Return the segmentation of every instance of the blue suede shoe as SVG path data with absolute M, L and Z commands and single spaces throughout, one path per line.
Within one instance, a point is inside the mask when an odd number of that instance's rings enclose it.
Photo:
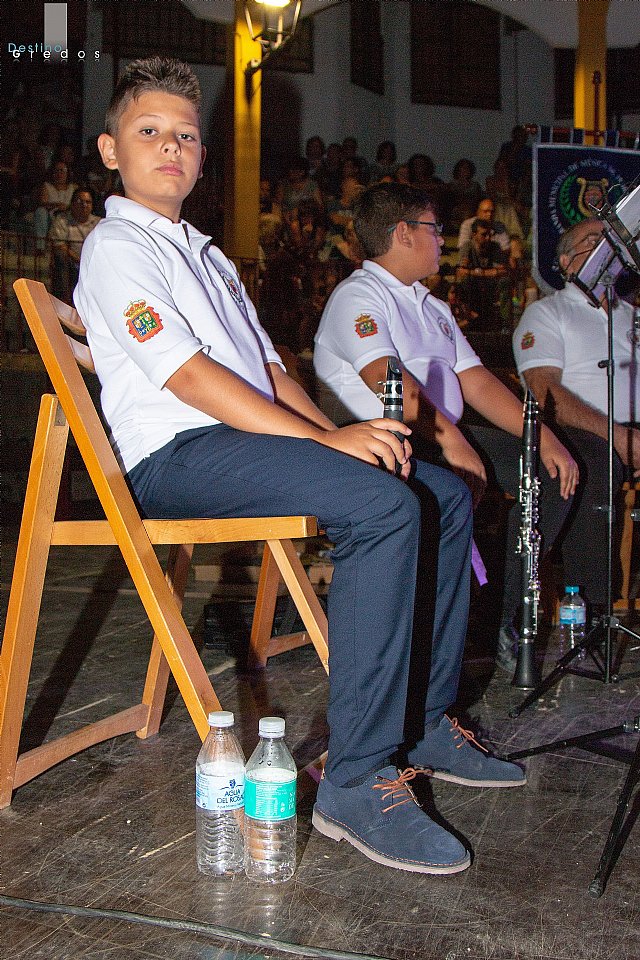
M 490 756 L 484 747 L 476 741 L 471 732 L 460 727 L 457 720 L 444 715 L 438 726 L 425 735 L 423 739 L 408 755 L 408 763 L 418 771 L 430 771 L 433 777 L 468 786 L 487 787 L 508 787 L 523 786 L 526 782 L 525 772 L 516 764 Z
M 313 826 L 322 834 L 337 841 L 345 839 L 370 859 L 383 865 L 403 870 L 431 874 L 449 874 L 461 871 L 470 866 L 470 855 L 456 838 L 431 820 L 420 807 L 408 783 L 417 773 L 411 769 L 401 772 L 394 766 L 388 766 L 370 775 L 363 784 L 352 787 L 337 787 L 324 777 L 320 782 L 312 818 Z

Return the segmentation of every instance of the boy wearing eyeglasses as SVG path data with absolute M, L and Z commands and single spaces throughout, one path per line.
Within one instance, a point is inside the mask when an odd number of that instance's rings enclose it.
M 371 186 L 361 197 L 354 212 L 354 228 L 366 257 L 362 266 L 336 288 L 326 305 L 315 340 L 314 365 L 319 382 L 321 405 L 335 422 L 349 423 L 381 415 L 383 407 L 378 395 L 389 355 L 398 358 L 403 368 L 404 420 L 412 429 L 412 444 L 419 457 L 443 463 L 467 482 L 477 503 L 483 495 L 488 472 L 505 491 L 518 498 L 520 445 L 523 422 L 521 401 L 484 366 L 456 324 L 448 305 L 432 296 L 421 280 L 437 273 L 443 240 L 431 198 L 421 190 L 408 185 L 387 183 Z M 545 549 L 549 549 L 561 529 L 578 482 L 578 468 L 572 457 L 546 426 L 541 427 L 540 457 L 543 464 L 540 527 Z M 510 512 L 501 623 L 497 657 L 499 665 L 513 674 L 516 665 L 514 620 L 519 609 L 521 565 L 515 551 L 520 520 L 517 509 Z M 458 425 L 466 403 L 492 425 L 460 429 Z

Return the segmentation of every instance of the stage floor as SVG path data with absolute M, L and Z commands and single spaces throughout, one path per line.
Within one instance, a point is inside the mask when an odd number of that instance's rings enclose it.
M 638 735 L 619 738 L 599 754 L 562 750 L 528 760 L 528 786 L 513 790 L 472 789 L 421 778 L 420 799 L 458 832 L 473 852 L 472 867 L 458 876 L 435 878 L 388 869 L 370 862 L 347 843 L 335 844 L 310 828 L 315 784 L 306 774 L 300 778 L 297 870 L 293 881 L 273 888 L 252 884 L 243 877 L 213 882 L 197 873 L 194 854 L 194 769 L 199 741 L 181 701 L 173 691 L 160 736 L 143 743 L 131 734 L 83 753 L 17 790 L 11 808 L 0 812 L 0 893 L 14 897 L 124 911 L 223 926 L 298 944 L 300 957 L 308 946 L 390 958 L 430 960 L 638 960 L 640 956 L 640 827 L 632 828 L 601 900 L 587 895 L 628 767 L 610 752 L 635 751 Z M 24 743 L 36 745 L 56 716 L 55 729 L 68 732 L 91 716 L 126 706 L 141 686 L 150 637 L 145 615 L 116 556 L 110 550 L 53 550 L 28 704 Z M 640 680 L 608 685 L 570 675 L 518 719 L 510 720 L 507 712 L 521 697 L 502 673 L 495 673 L 478 624 L 468 646 L 457 716 L 478 726 L 498 750 L 509 751 L 618 724 L 640 713 Z M 0 957 L 56 960 L 239 958 L 279 956 L 262 947 L 107 918 L 90 919 L 0 907 Z M 275 657 L 261 676 L 240 672 L 232 651 L 203 649 L 203 659 L 224 707 L 235 711 L 246 755 L 256 744 L 258 717 L 276 714 L 287 718 L 287 740 L 301 769 L 325 749 L 327 679 L 311 647 Z M 207 585 L 193 582 L 184 608 L 187 624 L 200 637 Z M 231 603 L 220 608 L 220 631 L 236 639 L 241 631 Z M 2 571 L 4 601 L 11 570 L 11 548 L 4 545 Z M 622 674 L 640 667 L 640 650 L 625 651 Z M 557 636 L 545 638 L 548 665 L 557 657 Z

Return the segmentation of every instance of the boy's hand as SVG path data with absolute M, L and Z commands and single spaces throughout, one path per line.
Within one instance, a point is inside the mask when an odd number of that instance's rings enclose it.
M 472 494 L 474 510 L 482 498 L 486 489 L 487 479 L 484 465 L 478 454 L 460 431 L 451 431 L 446 440 L 441 441 L 442 455 L 454 473 L 467 483 Z
M 318 439 L 322 444 L 375 465 L 381 460 L 390 472 L 395 473 L 396 462 L 402 466 L 401 476 L 406 479 L 410 469 L 409 457 L 411 452 L 410 446 L 406 440 L 402 444 L 394 435 L 394 431 L 407 436 L 412 432 L 404 423 L 382 418 L 351 425 L 323 433 Z

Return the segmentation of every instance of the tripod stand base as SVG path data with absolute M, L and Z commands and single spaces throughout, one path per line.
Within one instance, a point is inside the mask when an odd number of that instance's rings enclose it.
M 606 683 L 614 682 L 616 678 L 611 676 L 609 658 L 605 657 L 605 662 L 600 661 L 596 649 L 604 641 L 610 649 L 610 634 L 613 629 L 624 629 L 617 618 L 611 616 L 602 618 L 589 632 L 583 641 L 567 652 L 563 657 L 559 659 L 555 667 L 532 691 L 523 701 L 509 712 L 510 718 L 516 718 L 529 706 L 536 701 L 549 689 L 569 670 L 572 663 L 583 651 L 590 654 L 600 674 L 591 674 L 581 673 L 591 679 L 601 679 Z
M 639 739 L 625 781 L 618 798 L 616 809 L 595 876 L 588 888 L 589 895 L 594 898 L 602 897 L 616 856 L 619 852 L 621 839 L 625 825 L 625 819 L 633 790 L 640 777 L 640 739 Z M 631 720 L 613 727 L 540 745 L 536 747 L 509 754 L 502 759 L 513 761 L 567 747 L 574 746 L 588 749 L 588 744 L 621 734 L 631 734 L 640 732 L 640 714 Z

